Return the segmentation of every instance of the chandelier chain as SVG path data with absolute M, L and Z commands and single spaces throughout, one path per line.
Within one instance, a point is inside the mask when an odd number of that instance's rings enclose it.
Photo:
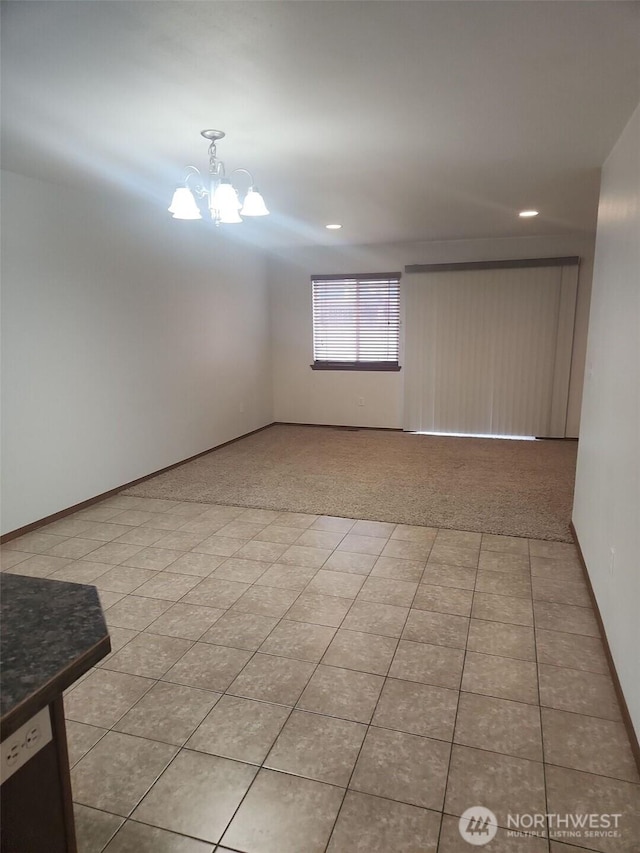
M 208 152 L 209 154 L 209 173 L 212 178 L 222 178 L 226 177 L 226 169 L 223 161 L 217 158 L 217 153 L 216 142 L 212 141 L 209 146 Z

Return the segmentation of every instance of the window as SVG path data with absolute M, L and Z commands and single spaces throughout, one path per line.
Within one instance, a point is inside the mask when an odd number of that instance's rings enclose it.
M 311 368 L 335 370 L 399 370 L 399 272 L 353 276 L 312 276 L 313 338 L 314 362 Z

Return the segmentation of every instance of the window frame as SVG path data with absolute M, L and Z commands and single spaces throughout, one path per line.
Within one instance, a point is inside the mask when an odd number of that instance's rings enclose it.
M 400 364 L 400 288 L 401 272 L 385 273 L 318 275 L 310 275 L 311 287 L 312 342 L 313 360 L 310 366 L 313 370 L 358 371 L 399 372 L 402 368 Z M 316 359 L 316 319 L 314 291 L 315 283 L 330 282 L 342 282 L 357 285 L 371 283 L 371 282 L 382 281 L 389 283 L 395 283 L 396 291 L 396 359 L 375 361 L 359 360 L 350 361 L 342 360 Z

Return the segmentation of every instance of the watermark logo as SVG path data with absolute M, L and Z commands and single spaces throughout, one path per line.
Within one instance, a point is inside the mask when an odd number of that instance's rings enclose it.
M 554 813 L 538 814 L 507 814 L 507 834 L 512 837 L 522 837 L 528 835 L 568 840 L 573 839 L 621 838 L 620 823 L 621 813 L 568 813 L 564 814 Z
M 495 836 L 498 829 L 496 816 L 492 811 L 482 806 L 476 806 L 467 809 L 462 815 L 459 820 L 459 831 L 462 838 L 470 844 L 476 846 L 483 846 L 489 843 Z
M 623 836 L 621 821 L 622 813 L 568 813 L 564 814 L 552 813 L 507 813 L 503 831 L 507 838 L 545 838 L 562 840 L 619 838 Z M 459 831 L 462 838 L 472 846 L 484 846 L 490 843 L 496 836 L 498 829 L 497 816 L 485 806 L 475 806 L 466 809 L 459 820 Z

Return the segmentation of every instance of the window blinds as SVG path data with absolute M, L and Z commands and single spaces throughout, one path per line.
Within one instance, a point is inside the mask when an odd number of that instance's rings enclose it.
M 399 308 L 399 273 L 386 273 L 354 276 L 312 276 L 313 337 L 314 369 L 353 369 L 398 370 L 400 313 Z

